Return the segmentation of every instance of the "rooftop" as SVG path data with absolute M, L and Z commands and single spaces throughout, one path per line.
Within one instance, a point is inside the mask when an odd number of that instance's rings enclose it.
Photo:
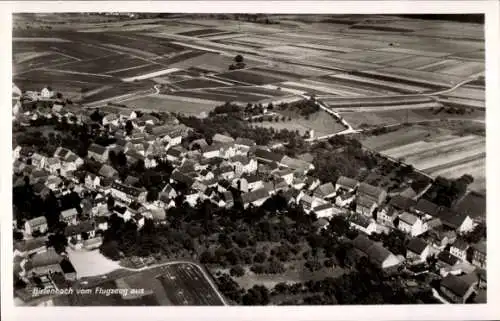
M 425 241 L 419 238 L 414 238 L 410 240 L 407 246 L 407 249 L 412 252 L 420 255 L 425 249 L 428 245 Z

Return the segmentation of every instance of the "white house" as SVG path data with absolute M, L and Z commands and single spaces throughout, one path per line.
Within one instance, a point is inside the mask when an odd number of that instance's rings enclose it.
M 349 222 L 351 226 L 352 227 L 368 235 L 373 234 L 376 230 L 377 226 L 373 219 L 370 219 L 365 216 L 361 215 L 355 215 Z
M 321 205 L 320 205 L 313 208 L 312 211 L 316 214 L 318 218 L 326 217 L 330 217 L 334 215 L 334 206 L 330 203 L 326 203 Z
M 43 233 L 47 232 L 48 228 L 47 221 L 45 217 L 46 216 L 39 216 L 25 222 L 25 230 L 26 234 L 31 235 L 36 231 Z
M 337 181 L 335 186 L 335 190 L 338 191 L 342 189 L 343 190 L 347 192 L 353 192 L 359 184 L 357 180 L 343 176 L 340 176 Z
M 397 228 L 403 232 L 408 234 L 412 236 L 416 236 L 420 235 L 424 233 L 424 228 L 422 220 L 416 216 L 410 213 L 406 212 L 405 212 L 399 216 L 399 223 Z
M 53 90 L 49 87 L 46 87 L 42 89 L 40 93 L 40 98 L 44 99 L 48 99 L 53 98 L 54 94 Z
M 77 217 L 78 213 L 76 209 L 77 208 L 72 208 L 61 212 L 60 215 L 60 220 L 64 222 L 69 225 L 76 225 L 77 223 Z
M 451 245 L 450 249 L 450 253 L 455 256 L 459 258 L 460 260 L 465 261 L 467 260 L 467 251 L 469 247 L 469 245 L 464 241 L 460 239 L 458 239 Z

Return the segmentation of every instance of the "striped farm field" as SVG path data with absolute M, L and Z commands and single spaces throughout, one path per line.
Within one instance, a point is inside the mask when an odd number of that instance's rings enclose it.
M 442 59 L 434 57 L 422 56 L 413 56 L 398 60 L 392 61 L 388 63 L 387 64 L 387 65 L 411 69 L 416 69 L 435 63 L 442 61 Z
M 194 78 L 196 79 L 192 79 L 176 82 L 170 85 L 179 89 L 186 89 L 207 88 L 218 87 L 227 86 L 231 86 L 231 83 L 227 83 L 205 78 Z
M 264 51 L 272 52 L 285 53 L 289 55 L 296 56 L 305 56 L 303 57 L 316 56 L 327 55 L 330 53 L 327 51 L 314 49 L 294 46 L 289 45 L 286 45 L 282 46 L 270 47 L 264 48 Z
M 362 140 L 362 144 L 368 148 L 380 152 L 392 148 L 409 144 L 424 140 L 429 138 L 429 135 L 435 135 L 441 132 L 438 130 L 431 131 L 430 129 L 419 126 L 412 126 L 400 129 L 396 131 L 381 135 L 368 137 Z
M 359 51 L 342 54 L 336 55 L 336 58 L 354 61 L 374 63 L 377 64 L 385 64 L 394 61 L 399 60 L 410 57 L 410 55 L 397 52 L 389 52 L 372 50 L 367 50 L 363 51 Z
M 353 88 L 363 88 L 370 89 L 381 94 L 414 93 L 424 92 L 428 89 L 420 84 L 408 83 L 404 83 L 395 79 L 379 79 L 382 78 L 368 74 L 358 73 L 337 73 L 324 78 L 327 79 L 331 79 L 328 81 L 336 82 L 340 84 L 344 84 L 352 87 Z
M 261 71 L 245 70 L 236 70 L 238 71 L 233 71 L 225 73 L 219 74 L 217 76 L 219 79 L 239 82 L 243 84 L 263 85 L 273 83 L 277 83 L 283 81 L 283 77 L 278 77 L 272 76 L 272 71 L 266 72 Z
M 122 54 L 116 54 L 114 55 L 106 56 L 101 58 L 84 61 L 78 61 L 71 63 L 59 67 L 57 68 L 61 70 L 65 70 L 89 73 L 104 73 L 111 72 L 115 70 L 122 70 L 135 67 L 144 66 L 149 64 L 149 62 L 145 60 L 129 56 Z
M 199 99 L 194 98 L 169 95 L 156 95 L 154 96 L 147 96 L 128 100 L 122 103 L 135 110 L 150 111 L 166 112 L 181 113 L 189 115 L 199 115 L 204 112 L 208 113 L 210 111 L 222 102 Z

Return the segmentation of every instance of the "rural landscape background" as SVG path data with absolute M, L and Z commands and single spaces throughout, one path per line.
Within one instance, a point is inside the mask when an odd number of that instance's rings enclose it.
M 13 148 L 19 147 L 14 162 L 14 237 L 17 247 L 15 295 L 20 305 L 248 305 L 427 303 L 485 302 L 485 262 L 473 261 L 486 243 L 486 176 L 484 18 L 480 15 L 445 16 L 349 15 L 147 14 L 142 13 L 76 14 L 15 14 L 13 21 L 13 85 L 19 92 L 13 99 Z M 33 281 L 24 266 L 40 247 L 53 248 L 75 266 L 77 280 L 57 281 L 51 276 Z M 67 229 L 54 217 L 74 207 L 78 208 L 78 225 L 89 218 L 94 222 L 101 241 L 97 249 L 85 252 L 67 245 Z M 248 147 L 237 166 L 255 159 L 256 169 L 245 180 L 260 186 L 253 190 L 233 181 L 237 161 L 232 155 L 213 162 L 210 147 L 234 143 Z M 123 213 L 110 200 L 108 188 L 94 181 L 100 176 L 147 192 L 147 199 L 125 203 Z M 398 259 L 398 269 L 389 273 L 352 253 L 362 242 L 371 249 L 368 258 L 377 251 L 365 242 L 379 242 Z M 344 193 L 346 178 L 386 194 L 367 215 L 355 189 Z M 66 175 L 51 169 L 48 158 L 59 158 L 60 147 L 70 151 L 83 161 Z M 48 282 L 52 288 L 93 289 L 93 295 L 55 295 L 31 297 L 33 286 Z M 400 209 L 402 217 L 424 222 L 421 232 L 407 231 L 380 218 Z M 425 274 L 411 270 L 408 250 L 417 243 L 434 254 L 423 260 Z M 47 218 L 48 232 L 43 240 L 26 232 L 25 224 L 39 216 Z M 96 144 L 117 155 L 122 140 L 124 160 L 91 158 Z M 146 289 L 146 293 L 97 295 L 95 287 Z M 464 295 L 443 300 L 442 281 L 460 285 Z M 139 207 L 151 212 L 163 211 L 165 217 L 144 224 Z M 173 130 L 184 133 L 176 147 L 172 147 Z M 230 191 L 234 206 L 218 196 Z M 102 172 L 103 163 L 117 173 L 108 176 Z M 186 205 L 194 190 L 198 193 L 193 204 Z M 427 223 L 438 217 L 440 228 Z M 33 153 L 41 155 L 44 164 L 34 160 Z M 106 215 L 96 214 L 103 203 Z M 44 100 L 43 90 L 55 94 Z M 124 219 L 126 209 L 135 219 Z M 454 245 L 465 254 L 453 254 Z M 407 200 L 404 206 L 392 199 Z M 266 188 L 265 198 L 257 195 Z

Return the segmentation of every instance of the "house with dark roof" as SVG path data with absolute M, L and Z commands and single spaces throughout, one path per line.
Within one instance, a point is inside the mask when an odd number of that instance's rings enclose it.
M 403 232 L 410 235 L 414 237 L 422 234 L 426 231 L 424 229 L 422 220 L 418 217 L 408 212 L 403 212 L 403 214 L 399 215 L 399 222 L 397 228 Z
M 52 273 L 62 272 L 60 264 L 62 257 L 52 248 L 51 248 L 44 252 L 37 253 L 27 260 L 27 261 L 24 265 L 24 275 L 32 277 L 33 275 L 40 276 L 46 275 Z
M 335 211 L 335 207 L 330 203 L 324 203 L 326 204 L 321 204 L 313 208 L 312 211 L 313 212 L 317 215 L 318 218 L 330 217 L 334 215 Z
M 457 203 L 452 209 L 458 213 L 464 214 L 472 218 L 476 222 L 485 222 L 486 218 L 486 196 L 478 192 L 470 191 L 461 199 Z
M 436 204 L 432 202 L 422 198 L 418 200 L 418 201 L 414 208 L 414 211 L 417 215 L 424 216 L 424 220 L 427 220 L 432 218 L 436 218 L 440 210 L 440 207 Z
M 60 221 L 64 222 L 69 225 L 75 225 L 77 222 L 77 217 L 78 213 L 76 209 L 77 208 L 72 208 L 62 211 L 60 214 Z
M 339 191 L 340 194 L 335 198 L 335 205 L 342 208 L 347 208 L 351 206 L 355 199 L 355 195 L 351 194 L 351 193 Z
M 336 192 L 342 189 L 343 190 L 347 192 L 352 192 L 356 189 L 359 184 L 357 180 L 343 176 L 340 176 L 337 180 L 335 187 Z
M 360 231 L 368 235 L 373 234 L 376 230 L 376 223 L 371 219 L 363 215 L 355 215 L 350 219 L 349 223 L 351 227 Z
M 408 261 L 412 264 L 417 264 L 425 262 L 430 253 L 430 246 L 427 242 L 420 238 L 412 238 L 408 243 L 406 247 L 407 251 L 406 257 Z
M 394 227 L 394 222 L 397 217 L 398 217 L 399 213 L 394 207 L 387 205 L 383 207 L 377 212 L 377 222 L 383 225 L 390 227 Z
M 437 257 L 438 261 L 437 263 L 440 268 L 453 267 L 458 263 L 459 263 L 459 259 L 451 254 L 450 252 L 445 251 L 441 251 L 438 255 Z
M 113 182 L 111 186 L 111 195 L 115 198 L 127 203 L 131 203 L 132 201 L 145 202 L 146 198 L 147 191 L 145 189 L 141 189 L 131 186 L 123 184 L 117 182 Z
M 458 213 L 450 209 L 446 208 L 442 208 L 437 214 L 438 219 L 439 218 L 443 225 L 449 228 L 454 230 L 458 233 L 466 233 L 472 231 L 475 225 L 473 221 L 467 214 L 463 213 Z
M 247 154 L 250 150 L 251 148 L 256 146 L 256 142 L 252 140 L 251 139 L 238 137 L 235 141 L 235 147 L 239 150 L 245 154 Z
M 360 234 L 355 238 L 352 242 L 354 248 L 362 253 L 369 258 L 371 262 L 383 269 L 390 268 L 396 266 L 398 266 L 401 262 L 395 255 L 385 248 L 380 243 L 370 240 L 367 236 Z
M 256 149 L 255 153 L 254 153 L 257 160 L 257 161 L 265 163 L 271 163 L 275 162 L 279 163 L 283 159 L 283 155 L 278 153 L 273 152 L 263 149 L 258 148 L 260 149 Z
M 60 263 L 61 269 L 63 273 L 66 280 L 70 281 L 74 281 L 77 279 L 77 275 L 76 270 L 70 260 L 66 258 L 64 258 Z
M 88 151 L 87 158 L 92 158 L 99 162 L 103 163 L 107 162 L 108 158 L 108 149 L 105 147 L 94 143 L 89 146 Z
M 485 269 L 487 265 L 487 259 L 486 242 L 485 241 L 472 245 L 473 250 L 473 254 L 472 263 L 480 268 Z
M 251 205 L 256 206 L 261 206 L 270 196 L 270 194 L 268 190 L 264 188 L 259 188 L 259 189 L 245 193 L 244 192 L 241 196 L 244 208 L 246 208 Z
M 302 160 L 297 158 L 292 158 L 286 155 L 284 155 L 280 161 L 278 163 L 282 166 L 306 173 L 309 171 L 314 169 L 314 165 L 311 163 Z
M 361 183 L 357 189 L 356 193 L 358 197 L 363 197 L 369 199 L 373 201 L 377 204 L 377 206 L 382 204 L 386 198 L 387 194 L 387 192 L 385 189 L 365 183 Z
M 69 244 L 78 248 L 82 246 L 82 242 L 86 239 L 90 239 L 95 237 L 96 226 L 94 221 L 83 221 L 75 225 L 70 225 L 65 227 L 64 234 L 67 239 Z
M 222 195 L 221 199 L 224 201 L 226 209 L 227 208 L 232 208 L 234 205 L 234 199 L 232 193 L 229 191 L 225 191 L 227 192 L 223 192 Z
M 389 200 L 388 205 L 401 212 L 405 211 L 409 211 L 416 205 L 416 201 L 410 198 L 405 197 L 400 195 L 395 195 L 397 196 L 394 196 Z
M 260 176 L 254 174 L 252 175 L 247 175 L 244 177 L 246 180 L 247 191 L 248 189 L 250 191 L 262 188 L 264 186 L 264 182 Z
M 43 237 L 38 237 L 15 242 L 14 245 L 14 251 L 13 256 L 19 256 L 26 257 L 33 254 L 47 251 L 47 247 L 46 244 L 49 238 L 45 236 Z
M 367 197 L 363 194 L 361 195 L 356 197 L 356 213 L 362 215 L 364 215 L 368 217 L 371 217 L 377 207 L 376 201 L 372 199 L 374 198 Z
M 459 258 L 460 260 L 465 261 L 467 260 L 467 251 L 469 247 L 469 244 L 462 239 L 458 239 L 451 245 L 450 249 L 450 253 L 455 256 Z
M 440 284 L 440 292 L 448 299 L 453 303 L 464 304 L 475 291 L 475 288 L 477 284 L 477 281 L 472 280 L 472 282 L 466 277 L 461 277 L 450 274 L 443 279 Z
M 171 183 L 176 182 L 185 184 L 188 187 L 192 186 L 192 185 L 194 182 L 194 178 L 177 170 L 174 170 L 171 175 L 170 180 Z

